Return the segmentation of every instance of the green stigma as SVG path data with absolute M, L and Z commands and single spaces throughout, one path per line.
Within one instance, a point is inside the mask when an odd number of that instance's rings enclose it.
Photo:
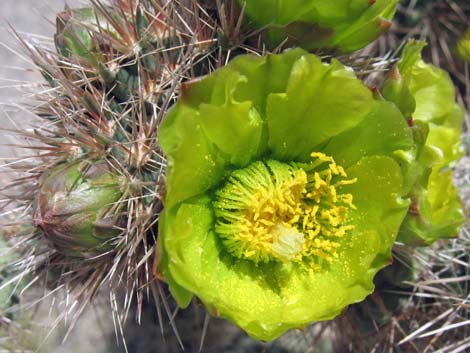
M 214 206 L 216 218 L 215 230 L 228 251 L 237 258 L 250 260 L 256 263 L 275 261 L 302 263 L 311 269 L 316 269 L 323 262 L 331 262 L 337 255 L 337 250 L 340 246 L 339 240 L 348 234 L 354 226 L 346 224 L 348 211 L 354 207 L 351 194 L 341 194 L 337 186 L 355 183 L 357 180 L 348 180 L 345 170 L 336 164 L 332 158 L 321 153 L 311 153 L 312 161 L 307 164 L 285 163 L 273 160 L 255 162 L 245 168 L 234 171 L 223 186 L 215 192 Z

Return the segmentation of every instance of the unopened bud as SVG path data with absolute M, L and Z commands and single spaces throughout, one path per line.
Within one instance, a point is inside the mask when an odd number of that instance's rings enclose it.
M 122 218 L 122 206 L 119 202 L 122 195 L 120 188 L 119 178 L 112 174 L 108 165 L 104 161 L 93 164 L 79 163 L 59 166 L 43 177 L 36 201 L 34 216 L 34 223 L 52 243 L 57 250 L 65 255 L 77 257 L 86 257 L 101 254 L 113 248 L 113 239 L 119 236 L 120 232 L 118 228 L 119 222 Z

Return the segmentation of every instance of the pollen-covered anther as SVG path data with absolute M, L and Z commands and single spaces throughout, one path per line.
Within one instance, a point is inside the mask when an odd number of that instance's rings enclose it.
M 273 160 L 255 162 L 245 168 L 234 171 L 223 186 L 215 192 L 214 206 L 216 218 L 215 230 L 229 253 L 238 258 L 255 261 L 255 263 L 275 261 L 302 263 L 309 269 L 318 269 L 322 264 L 332 262 L 337 255 L 337 249 L 341 247 L 341 241 L 354 227 L 348 223 L 347 215 L 349 210 L 354 208 L 352 195 L 339 191 L 341 186 L 355 183 L 357 179 L 348 179 L 345 170 L 336 164 L 333 158 L 322 153 L 316 152 L 311 154 L 312 160 L 309 164 L 291 163 L 283 163 Z

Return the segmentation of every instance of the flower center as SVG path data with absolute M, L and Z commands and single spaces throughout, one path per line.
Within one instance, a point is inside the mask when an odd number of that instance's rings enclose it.
M 348 211 L 355 208 L 352 202 L 352 194 L 338 193 L 337 186 L 355 183 L 356 179 L 348 179 L 344 169 L 336 164 L 332 158 L 322 153 L 311 153 L 312 161 L 306 164 L 294 163 L 283 163 L 273 160 L 255 162 L 245 168 L 234 171 L 223 186 L 215 192 L 214 206 L 216 218 L 215 231 L 221 238 L 227 250 L 237 258 L 251 260 L 256 263 L 274 261 L 305 263 L 310 268 L 316 268 L 324 262 L 330 263 L 337 255 L 337 250 L 340 245 L 339 240 L 344 237 L 354 226 L 346 224 Z

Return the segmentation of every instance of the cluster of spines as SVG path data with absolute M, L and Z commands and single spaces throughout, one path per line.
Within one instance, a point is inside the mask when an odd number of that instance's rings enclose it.
M 155 257 L 159 214 L 162 208 L 163 182 L 165 162 L 156 137 L 159 124 L 177 97 L 180 83 L 202 73 L 195 73 L 195 63 L 202 71 L 211 67 L 206 35 L 210 39 L 215 25 L 195 1 L 170 2 L 155 0 L 136 1 L 116 0 L 111 7 L 99 1 L 91 1 L 92 6 L 85 9 L 66 9 L 57 18 L 56 52 L 21 40 L 32 59 L 48 82 L 43 91 L 34 96 L 37 102 L 32 109 L 40 121 L 32 132 L 18 131 L 20 138 L 34 141 L 39 152 L 35 159 L 21 161 L 20 178 L 6 188 L 16 187 L 18 191 L 13 198 L 23 219 L 16 218 L 25 225 L 12 241 L 25 258 L 19 277 L 32 279 L 43 278 L 45 285 L 55 290 L 63 287 L 67 293 L 63 315 L 77 318 L 103 285 L 110 289 L 110 297 L 116 298 L 122 287 L 125 291 L 123 309 L 118 311 L 118 304 L 113 304 L 116 326 L 121 325 L 130 307 L 136 302 L 138 313 L 146 295 L 153 291 L 166 302 L 165 294 L 160 291 L 153 272 Z M 76 245 L 64 243 L 55 247 L 43 236 L 41 228 L 32 229 L 34 206 L 45 175 L 56 169 L 77 163 L 90 164 L 102 163 L 120 180 L 121 196 L 110 210 L 116 210 L 113 218 L 118 220 L 112 227 L 118 232 L 104 252 L 85 258 L 74 250 Z

